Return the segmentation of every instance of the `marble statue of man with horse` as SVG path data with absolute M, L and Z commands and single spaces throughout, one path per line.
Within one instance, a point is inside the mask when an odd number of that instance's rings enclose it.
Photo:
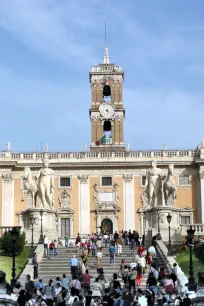
M 176 183 L 175 185 L 173 174 L 174 176 L 174 167 L 172 163 L 168 167 L 168 171 L 167 175 L 163 173 L 161 169 L 157 167 L 157 165 L 156 161 L 152 161 L 151 164 L 151 168 L 147 170 L 146 178 L 145 189 L 141 195 L 141 200 L 144 206 L 153 207 L 163 205 L 169 206 L 173 206 L 174 202 L 176 198 Z
M 40 207 L 53 209 L 54 203 L 54 171 L 50 168 L 49 167 L 49 162 L 46 158 L 43 161 L 43 168 L 41 168 L 37 174 L 37 176 L 33 178 L 31 171 L 29 167 L 25 167 L 24 170 L 24 188 L 27 192 L 28 195 L 29 193 L 32 197 L 32 203 L 33 207 L 37 207 L 37 198 L 39 198 L 41 205 L 42 206 Z

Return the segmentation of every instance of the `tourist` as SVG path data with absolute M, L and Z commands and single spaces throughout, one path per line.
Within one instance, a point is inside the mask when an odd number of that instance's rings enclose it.
M 86 270 L 86 273 L 81 275 L 80 277 L 80 281 L 84 291 L 84 295 L 87 296 L 90 290 L 90 286 L 91 280 L 93 277 L 91 274 L 90 275 L 88 270 Z
M 92 257 L 95 257 L 96 255 L 96 244 L 94 239 L 92 242 L 91 249 Z
M 76 256 L 77 255 L 72 255 L 74 256 L 70 259 L 69 263 L 71 267 L 72 280 L 74 277 L 74 275 L 75 277 L 78 271 L 78 264 L 79 264 L 77 259 Z
M 191 299 L 189 297 L 187 293 L 183 300 L 183 306 L 188 306 L 192 305 Z
M 90 240 L 88 240 L 87 245 L 88 252 L 88 256 L 90 256 L 92 244 L 92 241 Z
M 27 278 L 25 285 L 26 297 L 27 301 L 28 300 L 32 298 L 32 294 L 35 287 L 34 281 L 32 281 L 30 275 L 27 275 L 26 279 Z
M 79 251 L 81 244 L 81 238 L 79 234 L 80 233 L 78 233 L 75 244 L 78 249 L 78 251 Z
M 62 287 L 61 287 L 59 282 L 58 282 L 56 283 L 55 284 L 54 293 L 55 297 L 54 299 L 55 301 L 55 305 L 61 305 L 64 301 L 62 294 Z
M 139 264 L 138 263 L 136 270 L 137 270 L 137 274 L 136 281 L 137 285 L 140 287 L 142 284 L 143 270 L 141 265 Z
M 142 273 L 145 274 L 146 266 L 146 261 L 144 256 L 140 256 L 138 262 L 141 266 L 142 268 Z
M 54 257 L 54 251 L 55 245 L 53 241 L 52 240 L 49 246 L 50 255 L 50 259 L 53 259 Z
M 44 291 L 44 295 L 46 299 L 47 306 L 51 306 L 53 305 L 54 293 L 54 286 L 52 284 L 53 282 L 51 278 L 48 283 L 48 285 L 46 285 Z
M 156 280 L 157 281 L 158 281 L 159 273 L 157 269 L 155 264 L 152 264 L 151 267 L 150 272 L 152 272 L 153 276 Z
M 144 295 L 142 290 L 140 289 L 137 290 L 138 299 L 136 300 L 138 300 L 138 304 L 141 306 L 148 306 L 148 302 L 146 296 Z
M 120 294 L 121 293 L 116 293 L 113 303 L 113 306 L 123 306 L 124 304 L 124 302 Z
M 81 242 L 82 250 L 86 248 L 86 240 L 84 236 L 81 240 Z
M 102 260 L 103 254 L 100 250 L 98 253 L 97 251 L 97 256 L 96 257 L 97 261 L 97 265 L 98 271 L 101 267 L 102 269 Z
M 132 287 L 133 289 L 134 295 L 136 292 L 136 285 L 135 281 L 137 276 L 137 273 L 136 268 L 133 268 L 129 274 L 129 283 L 130 281 L 129 286 L 129 292 L 131 292 Z
M 17 301 L 18 305 L 19 306 L 25 306 L 26 304 L 26 299 L 27 301 L 25 290 L 23 289 L 19 292 L 18 297 Z
M 156 296 L 158 293 L 157 281 L 154 277 L 152 272 L 150 272 L 146 283 L 149 288 L 153 291 Z
M 100 268 L 98 271 L 99 273 L 97 277 L 100 284 L 102 285 L 103 289 L 105 289 L 106 280 L 105 279 L 103 268 Z
M 131 255 L 135 254 L 136 247 L 136 243 L 134 239 L 131 239 L 130 244 Z
M 145 255 L 145 249 L 143 245 L 140 245 L 137 251 L 137 253 L 140 257 L 141 256 Z
M 75 288 L 71 288 L 70 290 L 71 290 L 70 292 L 70 296 L 68 301 L 68 305 L 71 306 L 72 306 L 76 298 L 77 302 L 79 299 L 76 293 L 76 292 Z
M 134 258 L 133 259 L 133 260 L 129 265 L 131 271 L 132 269 L 137 267 L 137 265 Z
M 67 232 L 66 235 L 64 237 L 65 243 L 65 247 L 68 248 L 69 248 L 69 236 Z
M 124 259 L 121 260 L 120 268 L 118 274 L 120 276 L 123 278 L 124 270 L 124 268 L 126 264 Z
M 167 275 L 165 280 L 164 281 L 164 286 L 166 293 L 167 298 L 167 302 L 171 302 L 171 296 L 174 292 L 174 284 L 170 276 L 171 275 Z
M 58 243 L 55 239 L 54 242 L 54 252 L 53 253 L 54 257 L 58 257 Z
M 148 250 L 149 255 L 153 258 L 157 257 L 156 256 L 156 250 L 154 246 L 153 245 L 149 247 Z
M 40 288 L 44 289 L 45 285 L 44 286 L 43 279 L 40 277 L 39 277 L 37 282 L 35 282 L 35 286 L 37 290 L 42 289 Z
M 124 282 L 124 284 L 127 288 L 128 282 L 129 270 L 127 265 L 125 265 L 124 268 L 123 274 L 123 278 L 122 278 Z
M 96 242 L 97 251 L 100 251 L 101 253 L 102 247 L 102 240 L 98 239 Z
M 111 287 L 113 292 L 115 292 L 120 293 L 121 289 L 121 285 L 119 281 L 117 279 L 117 275 L 115 272 L 113 275 L 113 280 L 111 282 L 110 287 Z
M 123 243 L 120 237 L 119 237 L 116 242 L 117 246 L 118 254 L 118 256 L 122 255 L 122 247 Z
M 38 260 L 37 253 L 34 253 L 34 255 L 32 259 L 32 263 L 34 268 L 34 273 L 32 274 L 34 274 L 33 278 L 36 279 L 38 278 Z
M 158 278 L 158 282 L 159 280 L 160 285 L 164 286 L 164 281 L 166 277 L 167 274 L 164 267 L 161 267 L 159 273 Z
M 75 275 L 73 279 L 70 284 L 70 288 L 75 288 L 77 296 L 81 290 L 81 284 L 76 275 Z
M 48 256 L 48 239 L 45 235 L 44 238 L 43 242 L 44 246 L 44 255 Z
M 102 297 L 103 293 L 103 289 L 102 286 L 99 282 L 98 278 L 96 278 L 94 283 L 91 283 L 91 287 L 90 285 L 92 293 L 92 297 Z
M 109 249 L 110 261 L 110 265 L 114 265 L 115 263 L 115 249 L 113 245 L 111 245 Z
M 108 234 L 104 234 L 103 236 L 105 247 L 107 247 L 109 240 L 108 242 L 109 238 Z
M 133 234 L 132 234 L 131 230 L 129 230 L 128 234 L 129 244 L 133 238 Z
M 109 294 L 109 290 L 107 287 L 105 290 L 105 295 L 103 296 L 102 305 L 108 306 L 112 306 L 113 304 L 113 300 Z
M 68 295 L 69 289 L 69 281 L 65 274 L 63 274 L 63 277 L 61 281 L 62 285 L 62 286 L 65 290 L 66 295 Z

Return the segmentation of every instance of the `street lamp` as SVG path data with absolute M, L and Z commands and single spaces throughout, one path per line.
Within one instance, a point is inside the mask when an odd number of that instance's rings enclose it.
M 188 290 L 191 291 L 195 291 L 196 289 L 195 279 L 194 276 L 193 267 L 192 250 L 192 245 L 194 237 L 195 230 L 191 228 L 193 227 L 191 225 L 190 227 L 187 231 L 188 243 L 190 250 L 190 258 L 189 273 L 189 277 Z
M 30 217 L 29 220 L 30 218 L 31 228 L 32 233 L 31 240 L 31 249 L 33 253 L 34 246 L 33 235 L 33 229 L 34 231 L 33 227 L 35 223 L 37 226 L 39 219 L 38 217 Z
M 16 242 L 19 237 L 19 232 L 20 228 L 18 227 L 13 227 L 11 231 L 11 239 L 13 244 L 12 253 L 12 277 L 11 284 L 13 288 L 16 284 L 16 269 L 15 265 L 16 249 Z
M 169 232 L 169 241 L 168 252 L 170 256 L 171 250 L 171 229 L 170 225 L 172 217 L 173 216 L 169 213 L 168 213 L 167 217 L 167 221 L 169 224 L 169 228 L 168 226 Z
M 40 212 L 41 220 L 41 226 L 40 239 L 40 243 L 43 243 L 43 235 L 42 222 L 43 211 L 41 208 Z

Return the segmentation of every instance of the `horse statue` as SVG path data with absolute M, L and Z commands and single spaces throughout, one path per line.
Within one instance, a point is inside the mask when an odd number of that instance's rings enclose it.
M 165 204 L 168 205 L 169 199 L 172 198 L 173 202 L 176 198 L 176 185 L 173 179 L 174 165 L 169 165 L 168 169 L 168 173 L 163 185 L 163 190 L 164 194 Z
M 37 182 L 34 180 L 33 179 L 31 171 L 29 167 L 25 167 L 24 170 L 24 188 L 27 192 L 29 194 L 32 196 L 32 203 L 33 207 L 36 207 L 36 202 L 37 198 L 38 190 Z

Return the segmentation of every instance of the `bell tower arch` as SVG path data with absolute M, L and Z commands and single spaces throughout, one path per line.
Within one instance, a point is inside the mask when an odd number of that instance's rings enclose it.
M 111 64 L 108 52 L 108 48 L 106 45 L 105 47 L 103 63 L 96 66 L 92 66 L 90 74 L 91 94 L 92 98 L 91 107 L 89 111 L 91 123 L 91 144 L 90 149 L 93 151 L 125 151 L 124 138 L 124 128 L 125 110 L 123 106 L 123 89 L 124 73 L 121 66 L 116 66 L 115 64 Z

